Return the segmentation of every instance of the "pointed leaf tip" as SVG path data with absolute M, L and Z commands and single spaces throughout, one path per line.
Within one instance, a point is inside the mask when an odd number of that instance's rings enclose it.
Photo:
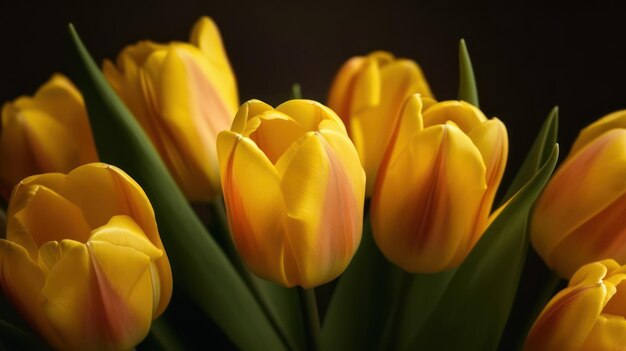
M 459 45 L 459 86 L 458 97 L 459 99 L 470 103 L 478 107 L 479 103 L 478 93 L 473 69 L 469 53 L 464 39 L 461 39 Z

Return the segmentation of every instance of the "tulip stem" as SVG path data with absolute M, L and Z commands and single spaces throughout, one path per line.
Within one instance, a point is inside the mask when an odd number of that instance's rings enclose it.
M 305 330 L 307 346 L 307 350 L 312 351 L 316 351 L 320 349 L 321 327 L 315 293 L 314 289 L 306 289 L 299 287 L 297 287 Z

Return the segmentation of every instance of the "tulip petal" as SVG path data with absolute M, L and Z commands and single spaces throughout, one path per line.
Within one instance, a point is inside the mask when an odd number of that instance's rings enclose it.
M 606 267 L 599 263 L 595 263 L 581 268 L 577 274 L 576 278 L 570 281 L 570 286 L 557 294 L 544 309 L 533 326 L 526 340 L 525 350 L 577 350 L 585 341 L 602 310 L 607 293 L 606 286 L 601 282 L 606 273 Z
M 585 128 L 581 131 L 570 151 L 570 156 L 573 155 L 582 149 L 588 144 L 603 134 L 613 129 L 626 128 L 626 110 L 620 110 L 603 117 Z
M 218 137 L 217 146 L 226 206 L 230 226 L 234 242 L 240 254 L 252 271 L 263 278 L 276 282 L 284 282 L 286 278 L 282 270 L 283 266 L 282 262 L 283 232 L 282 216 L 284 209 L 281 192 L 279 186 L 280 180 L 279 176 L 271 162 L 251 140 L 229 131 L 224 131 Z
M 286 222 L 287 230 L 285 238 L 285 267 L 287 286 L 299 285 L 305 288 L 317 286 L 336 278 L 345 268 L 352 257 L 360 239 L 361 224 L 358 219 L 362 210 L 360 199 L 350 184 L 353 182 L 331 145 L 321 133 L 311 131 L 296 142 L 275 165 L 282 178 L 281 186 L 288 217 Z M 330 130 L 327 134 L 334 144 L 339 142 Z M 349 172 L 359 174 L 353 164 Z
M 623 316 L 600 315 L 584 343 L 580 349 L 582 351 L 605 350 L 623 350 L 626 346 L 626 321 Z
M 489 215 L 492 210 L 492 205 L 498 188 L 502 179 L 507 162 L 508 152 L 508 135 L 505 125 L 499 120 L 495 118 L 482 123 L 470 131 L 468 135 L 480 152 L 486 167 L 486 176 L 487 190 L 480 205 L 480 212 L 477 217 L 474 231 L 473 242 L 476 242 L 488 224 Z
M 464 101 L 445 101 L 434 105 L 424 112 L 424 126 L 426 127 L 445 123 L 452 120 L 463 132 L 468 133 L 473 129 L 487 120 L 484 114 L 476 107 Z
M 343 121 L 348 129 L 351 113 L 351 104 L 353 99 L 356 80 L 358 74 L 366 63 L 366 59 L 363 57 L 353 57 L 344 64 L 336 75 L 331 86 L 328 99 L 328 106 L 337 113 L 337 114 Z
M 546 261 L 549 266 L 556 268 L 563 277 L 571 274 L 576 267 L 565 267 L 565 262 L 557 262 L 557 257 L 552 255 L 556 247 L 560 244 L 567 245 L 564 241 L 570 234 L 614 204 L 616 205 L 613 220 L 619 220 L 617 214 L 623 207 L 623 202 L 617 200 L 624 196 L 626 192 L 626 184 L 623 180 L 626 170 L 626 129 L 615 129 L 596 139 L 563 163 L 550 182 L 535 207 L 535 214 L 532 221 L 531 238 L 534 246 Z M 571 255 L 564 256 L 560 255 L 559 259 L 569 260 L 579 257 Z M 577 237 L 583 236 L 582 232 Z
M 41 293 L 45 300 L 43 306 L 45 314 L 59 335 L 63 337 L 68 349 L 107 349 L 114 347 L 121 349 L 130 349 L 147 334 L 152 317 L 153 303 L 149 269 L 150 263 L 149 257 L 135 249 L 100 241 L 90 242 L 86 245 L 70 240 L 63 240 L 59 246 L 59 259 L 50 270 Z
M 246 102 L 240 107 L 236 114 L 232 124 L 231 131 L 238 133 L 243 135 L 248 128 L 247 124 L 249 120 L 255 117 L 264 112 L 273 110 L 273 107 L 259 100 L 254 99 Z
M 415 136 L 410 147 L 402 153 L 394 163 L 388 165 L 384 179 L 378 187 L 372 217 L 375 240 L 387 258 L 409 272 L 436 272 L 458 265 L 469 252 L 473 244 L 471 241 L 472 227 L 478 212 L 478 207 L 486 190 L 485 175 L 486 170 L 479 152 L 470 139 L 454 125 L 448 124 L 426 128 Z M 406 174 L 412 175 L 411 181 L 406 181 Z
M 23 207 L 10 217 L 9 221 L 19 221 L 37 247 L 49 241 L 57 241 L 65 238 L 85 242 L 89 237 L 91 229 L 84 218 L 82 210 L 78 207 L 52 190 L 43 186 L 31 186 L 27 187 L 21 187 L 20 192 Z M 21 230 L 9 230 L 6 238 L 26 247 L 31 246 L 24 242 Z
M 42 333 L 47 341 L 59 347 L 61 341 L 51 328 L 50 324 L 41 311 L 41 305 L 44 301 L 40 293 L 44 283 L 44 275 L 35 262 L 31 260 L 27 251 L 22 247 L 10 241 L 0 239 L 0 284 L 7 296 L 18 309 L 24 318 L 41 333 Z
M 379 104 L 375 108 L 364 110 L 353 115 L 351 121 L 351 129 L 350 134 L 357 148 L 368 179 L 367 191 L 368 195 L 372 193 L 378 169 L 392 135 L 395 124 L 404 102 L 409 95 L 419 91 L 419 80 L 423 78 L 416 64 L 408 60 L 398 60 L 382 67 L 380 71 L 380 90 L 386 92 L 381 96 Z M 420 92 L 425 95 L 430 95 L 429 92 Z
M 214 85 L 220 88 L 222 94 L 230 109 L 235 111 L 239 105 L 239 101 L 235 77 L 222 42 L 219 30 L 211 18 L 204 16 L 198 20 L 192 29 L 190 37 L 190 42 L 201 50 L 207 59 L 207 75 Z
M 322 122 L 331 121 L 335 122 L 345 134 L 346 131 L 341 120 L 334 111 L 319 103 L 311 100 L 299 100 L 290 100 L 276 107 L 276 110 L 281 112 L 289 116 L 300 124 L 305 129 L 308 131 L 313 131 L 318 130 L 319 126 Z

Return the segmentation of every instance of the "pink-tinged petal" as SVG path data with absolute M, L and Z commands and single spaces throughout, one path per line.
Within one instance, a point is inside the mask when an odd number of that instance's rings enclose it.
M 44 311 L 51 324 L 66 345 L 62 348 L 74 350 L 107 350 L 130 349 L 146 336 L 152 319 L 153 305 L 153 295 L 150 271 L 150 258 L 139 250 L 124 246 L 118 246 L 106 241 L 96 241 L 84 244 L 64 239 L 58 247 L 58 260 L 51 268 L 41 293 L 45 300 L 43 305 Z

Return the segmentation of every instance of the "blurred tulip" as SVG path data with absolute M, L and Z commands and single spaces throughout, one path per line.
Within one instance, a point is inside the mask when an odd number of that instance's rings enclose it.
M 36 93 L 33 97 L 21 97 L 12 102 L 8 102 L 3 105 L 2 112 L 0 143 L 0 192 L 4 198 L 8 199 L 12 189 L 22 179 L 31 175 L 50 172 L 67 172 L 80 165 L 97 161 L 98 159 L 82 96 L 67 78 L 59 74 L 55 74 Z
M 567 279 L 583 264 L 609 258 L 614 259 L 621 263 L 626 263 L 626 222 L 624 218 L 626 211 L 626 109 L 606 116 L 586 128 L 581 132 L 570 153 L 548 184 L 536 204 L 531 224 L 531 242 L 548 266 Z
M 621 266 L 613 260 L 605 260 L 588 264 L 580 268 L 572 277 L 567 288 L 558 293 L 546 306 L 534 324 L 526 340 L 525 349 L 531 351 L 554 350 L 626 350 L 626 266 Z
M 291 100 L 275 108 L 257 100 L 250 100 L 239 109 L 231 130 L 220 133 L 217 144 L 224 195 L 234 242 L 240 254 L 250 269 L 257 275 L 287 287 L 298 285 L 307 288 L 318 286 L 335 278 L 343 272 L 353 256 L 360 242 L 361 236 L 365 183 L 365 176 L 356 151 L 346 133 L 344 125 L 333 111 L 317 102 L 305 100 Z
M 191 34 L 191 43 L 174 42 L 166 45 L 145 41 L 127 47 L 119 54 L 116 65 L 105 59 L 103 70 L 106 77 L 142 126 L 188 199 L 192 201 L 209 201 L 219 194 L 220 185 L 215 143 L 218 132 L 229 129 L 239 104 L 236 82 L 225 52 L 217 27 L 209 18 L 203 17 L 195 25 Z
M 414 61 L 406 59 L 397 59 L 390 53 L 378 51 L 363 57 L 353 57 L 344 64 L 337 74 L 331 87 L 328 100 L 329 105 L 343 120 L 356 147 L 367 176 L 367 197 L 371 196 L 380 164 L 391 138 L 398 114 L 406 98 L 415 93 L 420 93 L 425 97 L 433 97 L 428 84 L 419 67 Z
M 490 221 L 490 214 L 495 194 L 503 175 L 508 153 L 508 138 L 506 128 L 502 122 L 495 118 L 488 120 L 479 109 L 463 101 L 449 101 L 436 103 L 416 94 L 407 99 L 396 125 L 387 153 L 381 165 L 372 200 L 371 214 L 374 237 L 380 249 L 388 259 L 408 272 L 433 273 L 456 267 L 464 260 L 481 236 Z
M 124 172 L 114 167 L 99 163 L 80 166 L 68 174 L 52 173 L 27 177 L 15 187 L 9 204 L 6 240 L 0 240 L 0 282 L 6 294 L 35 329 L 54 347 L 61 350 L 130 350 L 147 335 L 152 320 L 161 314 L 168 304 L 172 290 L 172 280 L 169 263 L 160 240 L 152 208 L 143 190 Z

